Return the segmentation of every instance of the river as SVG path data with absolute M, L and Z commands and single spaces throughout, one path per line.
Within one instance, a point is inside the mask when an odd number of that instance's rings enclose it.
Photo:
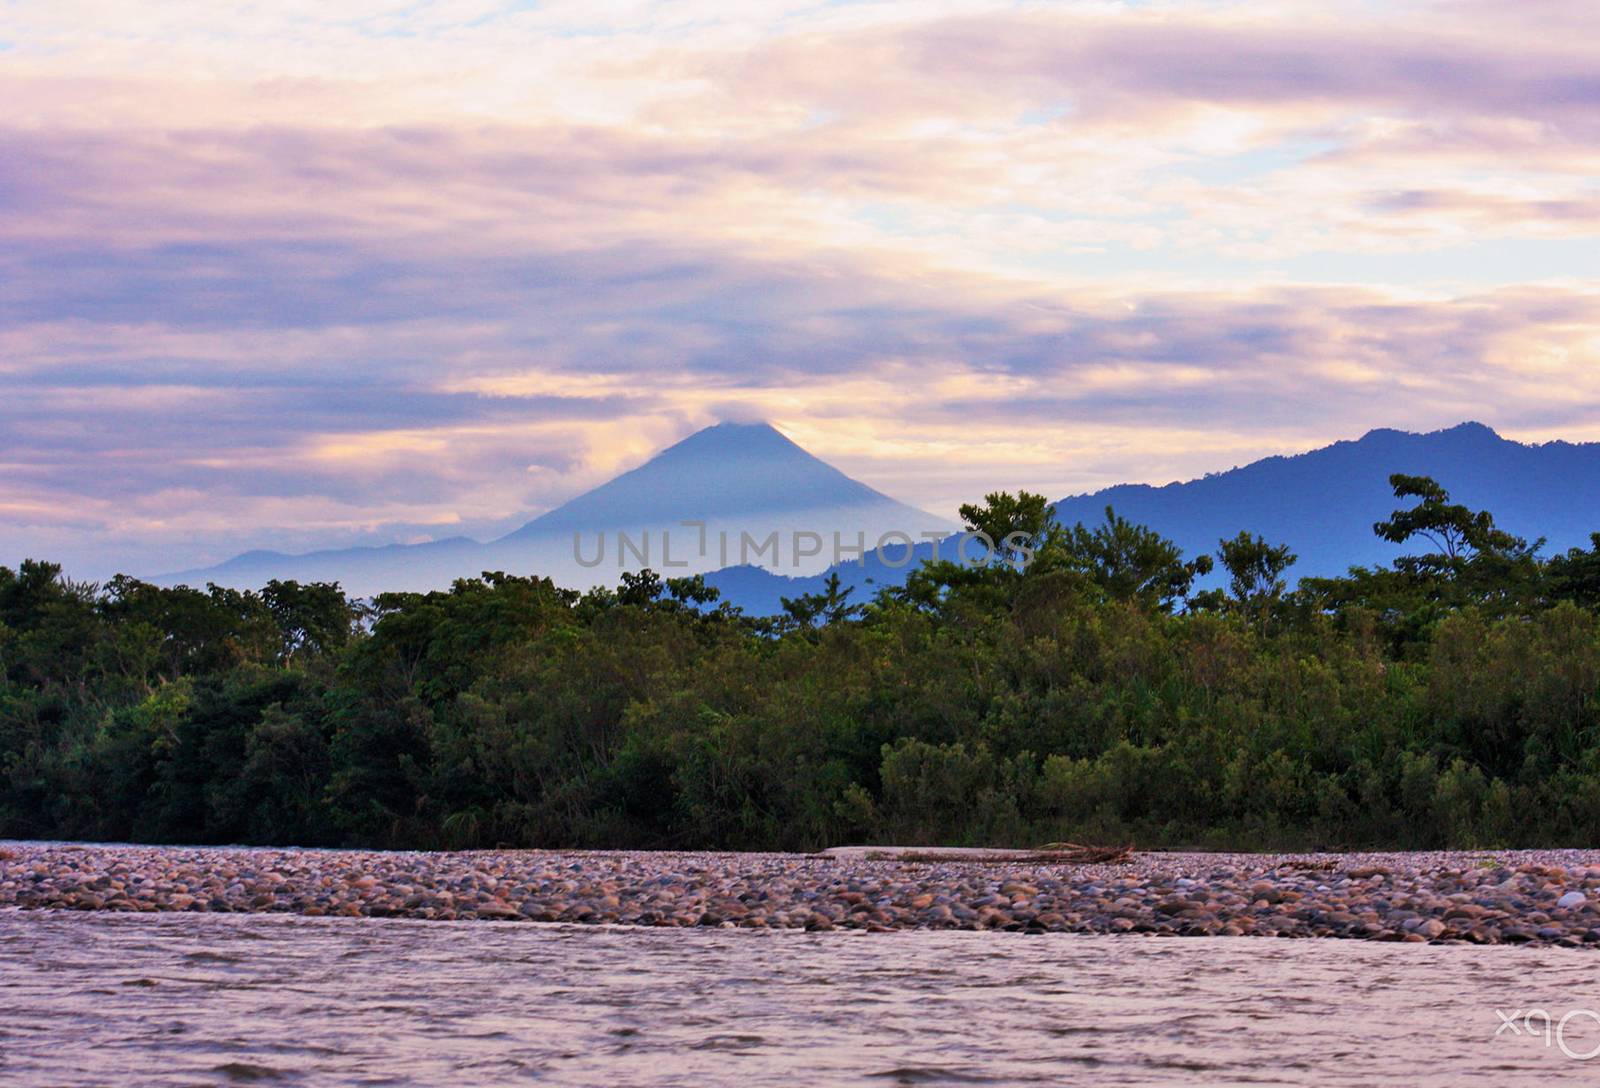
M 1192 939 L 917 931 L 859 935 L 264 916 L 115 914 L 0 911 L 0 1081 L 9 1086 L 270 1083 L 318 1085 L 491 1084 L 615 1085 L 1060 1084 L 1516 1085 L 1600 1075 L 1600 1061 L 1572 1057 L 1600 1046 L 1596 960 L 1587 950 L 1214 938 Z

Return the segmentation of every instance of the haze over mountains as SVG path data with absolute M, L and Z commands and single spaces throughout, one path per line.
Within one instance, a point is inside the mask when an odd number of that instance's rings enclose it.
M 1129 484 L 1064 498 L 1053 504 L 1058 520 L 1065 525 L 1101 523 L 1108 504 L 1121 516 L 1152 527 L 1176 541 L 1188 555 L 1215 551 L 1220 540 L 1244 529 L 1292 546 L 1299 558 L 1288 573 L 1291 585 L 1301 577 L 1339 575 L 1354 565 L 1387 565 L 1404 550 L 1375 536 L 1371 526 L 1399 506 L 1387 481 L 1393 472 L 1433 476 L 1459 501 L 1493 513 L 1501 527 L 1529 539 L 1547 538 L 1543 555 L 1589 544 L 1589 533 L 1600 530 L 1600 443 L 1552 442 L 1531 446 L 1506 439 L 1482 423 L 1469 422 L 1425 435 L 1384 428 L 1299 455 L 1272 457 L 1194 480 L 1158 486 Z M 776 611 L 781 597 L 818 590 L 823 578 L 780 579 L 764 571 L 741 567 L 707 579 L 752 613 Z M 909 566 L 892 569 L 872 557 L 837 568 L 844 583 L 860 587 L 858 599 L 882 585 L 901 583 Z M 916 559 L 926 560 L 933 548 L 924 546 Z M 1206 584 L 1221 584 L 1216 573 Z
M 1343 574 L 1352 565 L 1386 565 L 1405 549 L 1379 539 L 1371 526 L 1402 504 L 1394 498 L 1387 477 L 1396 472 L 1431 476 L 1447 488 L 1455 501 L 1494 513 L 1499 526 L 1531 540 L 1547 537 L 1546 552 L 1588 543 L 1589 534 L 1600 529 L 1600 444 L 1552 443 L 1528 445 L 1505 439 L 1481 423 L 1469 422 L 1423 435 L 1385 428 L 1300 455 L 1272 457 L 1197 480 L 1158 487 L 1123 485 L 1056 503 L 1058 519 L 1067 524 L 1100 520 L 1108 503 L 1124 517 L 1156 527 L 1191 552 L 1216 550 L 1219 538 L 1247 529 L 1275 541 L 1291 542 L 1299 558 L 1292 576 Z
M 728 423 L 702 429 L 654 456 L 644 464 L 536 518 L 504 537 L 483 544 L 463 537 L 421 544 L 339 549 L 296 555 L 259 551 L 246 553 L 215 567 L 163 576 L 161 582 L 217 583 L 242 588 L 258 587 L 272 578 L 339 582 L 352 594 L 445 588 L 455 579 L 491 570 L 542 574 L 573 588 L 615 584 L 623 570 L 649 566 L 668 575 L 703 573 L 742 563 L 756 563 L 785 575 L 800 576 L 824 570 L 832 561 L 833 533 L 852 544 L 863 538 L 870 544 L 889 531 L 912 535 L 951 532 L 957 524 L 897 501 L 848 476 L 802 449 L 767 423 Z
M 573 532 L 679 523 L 680 519 L 733 520 L 773 516 L 787 519 L 816 511 L 849 510 L 890 514 L 903 519 L 940 520 L 897 501 L 853 479 L 802 449 L 768 423 L 728 423 L 702 429 L 659 453 L 641 465 L 535 519 L 502 539 L 529 539 L 548 532 Z
M 861 534 L 870 544 L 888 531 L 912 535 L 953 530 L 954 524 L 897 501 L 847 476 L 800 448 L 769 425 L 724 423 L 693 434 L 644 464 L 486 544 L 460 538 L 419 545 L 348 549 L 294 556 L 252 551 L 220 566 L 159 579 L 255 588 L 271 578 L 341 582 L 350 593 L 364 595 L 388 589 L 431 589 L 486 570 L 544 574 L 575 587 L 616 583 L 621 570 L 649 565 L 666 574 L 706 573 L 727 599 L 753 613 L 777 611 L 780 599 L 820 587 L 836 531 L 851 543 Z M 1192 553 L 1213 551 L 1220 539 L 1244 529 L 1292 546 L 1300 557 L 1290 577 L 1339 574 L 1352 565 L 1388 564 L 1401 550 L 1375 537 L 1370 526 L 1397 506 L 1386 480 L 1394 472 L 1431 475 L 1469 506 L 1490 509 L 1504 528 L 1529 538 L 1547 537 L 1546 553 L 1588 543 L 1589 533 L 1600 529 L 1600 444 L 1522 444 L 1502 438 L 1483 424 L 1468 423 L 1424 435 L 1385 429 L 1295 456 L 1273 457 L 1190 481 L 1160 486 L 1122 485 L 1057 501 L 1057 516 L 1064 524 L 1099 522 L 1110 504 L 1124 517 L 1152 526 Z M 901 581 L 912 563 L 892 567 L 870 552 L 864 560 L 836 566 L 845 583 L 872 589 Z M 776 531 L 783 553 L 740 554 L 741 534 L 760 540 Z M 818 533 L 820 554 L 796 558 L 791 549 L 796 531 Z M 684 521 L 704 521 L 707 547 L 700 552 L 700 529 L 682 526 Z M 618 543 L 623 532 L 635 547 L 619 560 Z M 932 554 L 933 544 L 921 544 L 913 563 Z M 574 562 L 574 533 L 582 555 L 591 567 Z M 670 532 L 670 554 L 662 554 L 662 530 Z M 888 553 L 891 563 L 905 553 L 898 545 Z

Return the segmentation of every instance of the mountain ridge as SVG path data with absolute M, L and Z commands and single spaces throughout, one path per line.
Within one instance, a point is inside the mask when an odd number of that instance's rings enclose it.
M 1147 526 L 1176 541 L 1186 554 L 1214 553 L 1220 540 L 1243 529 L 1291 546 L 1299 558 L 1288 574 L 1291 583 L 1309 575 L 1336 576 L 1357 565 L 1387 565 L 1405 549 L 1376 537 L 1371 526 L 1399 506 L 1387 481 L 1393 472 L 1433 476 L 1458 502 L 1494 513 L 1499 526 L 1531 540 L 1546 538 L 1545 554 L 1588 544 L 1588 534 L 1600 530 L 1600 443 L 1548 442 L 1528 445 L 1507 439 L 1482 422 L 1470 421 L 1423 434 L 1385 427 L 1299 453 L 1274 455 L 1227 470 L 1161 485 L 1122 484 L 1058 499 L 1050 505 L 1064 525 L 1100 523 L 1109 504 L 1121 517 Z M 750 612 L 776 611 L 781 597 L 819 590 L 823 576 L 787 580 L 768 571 L 745 571 L 707 576 Z M 908 567 L 892 568 L 869 555 L 864 563 L 845 563 L 832 570 L 860 596 L 903 582 Z M 917 562 L 930 558 L 934 547 L 925 544 L 917 549 Z
M 1387 565 L 1402 549 L 1376 537 L 1370 527 L 1397 506 L 1387 479 L 1394 472 L 1432 476 L 1469 507 L 1491 510 L 1503 528 L 1530 539 L 1547 538 L 1546 553 L 1587 544 L 1589 533 L 1600 529 L 1600 443 L 1521 443 L 1505 438 L 1484 423 L 1470 421 L 1424 434 L 1383 427 L 1299 453 L 1273 455 L 1234 468 L 1161 485 L 1123 484 L 1060 498 L 1051 504 L 1062 524 L 1098 524 L 1106 506 L 1175 540 L 1189 554 L 1215 551 L 1219 540 L 1243 529 L 1291 546 L 1300 558 L 1288 576 L 1337 575 L 1353 565 Z M 867 526 L 874 511 L 894 520 L 926 519 L 903 528 L 912 533 L 939 521 L 843 474 L 792 442 L 769 424 L 721 424 L 696 432 L 638 466 L 487 543 L 459 536 L 422 544 L 336 549 L 291 556 L 256 549 L 214 567 L 166 577 L 165 581 L 200 578 L 243 587 L 259 585 L 271 577 L 340 582 L 350 591 L 444 588 L 454 579 L 493 569 L 548 575 L 565 584 L 612 584 L 621 573 L 619 562 L 591 571 L 572 565 L 574 536 L 701 520 L 717 524 L 717 511 L 756 516 L 763 529 L 800 525 L 825 529 L 823 521 Z M 757 613 L 777 611 L 780 598 L 815 590 L 828 571 L 782 573 L 742 560 L 663 573 L 702 573 L 733 603 Z M 875 556 L 830 567 L 863 595 L 904 580 L 907 569 L 933 555 L 934 545 L 920 544 L 911 563 L 896 568 Z M 676 527 L 673 554 L 684 554 Z

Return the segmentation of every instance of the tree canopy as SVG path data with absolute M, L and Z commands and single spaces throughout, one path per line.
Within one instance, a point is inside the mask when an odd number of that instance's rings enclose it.
M 819 591 L 786 598 L 780 617 L 745 617 L 700 579 L 631 572 L 615 587 L 578 594 L 540 578 L 491 571 L 443 590 L 350 601 L 336 585 L 271 582 L 259 591 L 159 586 L 121 576 L 100 587 L 72 581 L 46 561 L 0 568 L 0 837 L 412 847 L 539 846 L 807 849 L 849 841 L 1027 844 L 1060 839 L 1241 847 L 1588 845 L 1600 832 L 1600 542 L 1547 558 L 1425 477 L 1393 477 L 1399 508 L 1374 531 L 1408 549 L 1392 566 L 1288 584 L 1293 551 L 1246 530 L 1219 542 L 1214 563 L 1108 510 L 1101 524 L 1060 526 L 1042 495 L 997 492 L 961 509 L 966 525 L 995 545 L 974 564 L 946 556 L 869 595 L 834 574 Z

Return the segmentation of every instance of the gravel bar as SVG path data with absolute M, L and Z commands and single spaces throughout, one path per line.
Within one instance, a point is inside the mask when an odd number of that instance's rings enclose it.
M 953 860 L 916 860 L 937 851 L 860 848 L 826 855 L 555 851 L 390 852 L 214 847 L 201 848 L 8 842 L 0 845 L 0 908 L 150 912 L 207 911 L 361 917 L 831 930 L 951 929 L 1196 936 L 1332 937 L 1415 942 L 1526 943 L 1600 947 L 1600 851 L 1578 850 L 1273 855 L 1147 852 L 1109 864 L 1068 864 L 979 852 Z

